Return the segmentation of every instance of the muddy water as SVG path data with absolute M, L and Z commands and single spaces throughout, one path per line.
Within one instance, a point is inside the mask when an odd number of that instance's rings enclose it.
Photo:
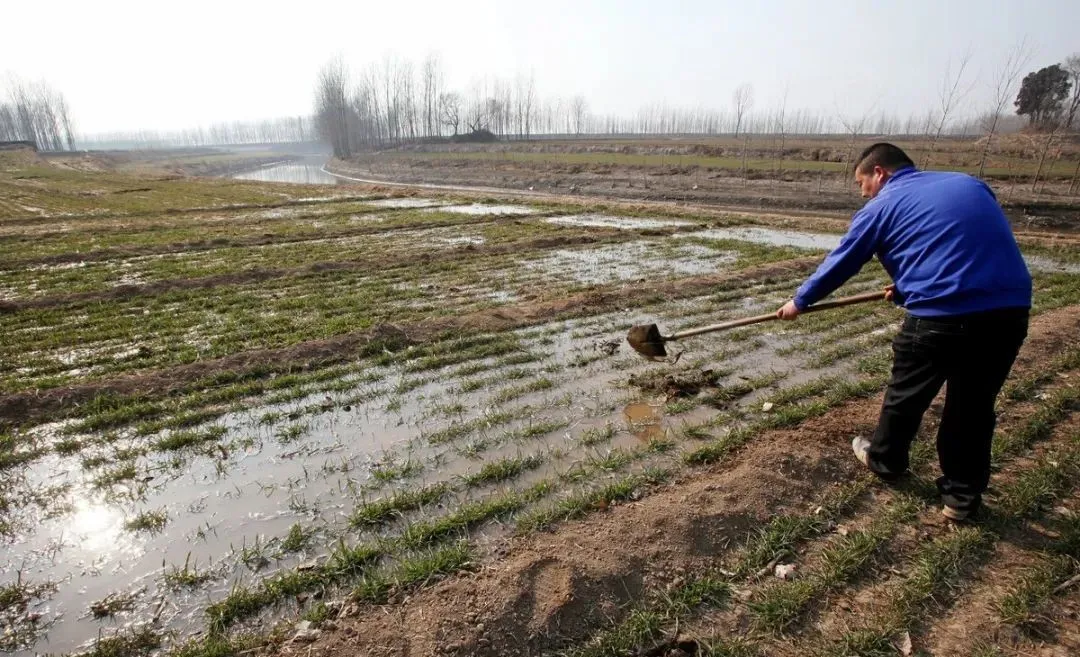
M 635 402 L 624 406 L 623 411 L 630 433 L 636 438 L 646 443 L 652 440 L 665 438 L 667 432 L 662 423 L 663 417 L 660 406 L 644 402 Z

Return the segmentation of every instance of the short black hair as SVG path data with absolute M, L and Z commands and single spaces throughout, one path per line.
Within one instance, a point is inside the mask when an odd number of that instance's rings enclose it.
M 864 173 L 869 171 L 875 166 L 880 166 L 884 169 L 891 172 L 904 167 L 915 166 L 910 157 L 900 148 L 890 143 L 880 142 L 872 145 L 863 150 L 855 162 L 854 171 Z

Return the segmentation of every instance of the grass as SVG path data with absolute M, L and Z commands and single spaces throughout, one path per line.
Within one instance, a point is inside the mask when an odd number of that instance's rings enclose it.
M 213 578 L 213 574 L 209 571 L 199 571 L 197 564 L 191 561 L 191 553 L 187 553 L 183 567 L 178 567 L 174 566 L 163 574 L 163 578 L 166 585 L 172 589 L 193 588 L 199 587 Z
M 617 433 L 615 425 L 609 422 L 603 426 L 591 428 L 583 431 L 579 438 L 580 443 L 585 446 L 593 446 L 610 442 Z
M 515 523 L 517 532 L 523 534 L 547 529 L 557 523 L 581 517 L 593 510 L 602 510 L 616 502 L 634 498 L 642 488 L 664 482 L 670 477 L 671 473 L 667 470 L 653 469 L 634 475 L 626 475 L 611 483 L 595 488 L 571 493 L 550 506 L 534 510 L 521 515 Z
M 428 520 L 420 521 L 407 525 L 395 540 L 397 544 L 407 548 L 419 548 L 428 546 L 437 541 L 449 536 L 458 534 L 486 520 L 503 516 L 521 509 L 528 503 L 548 492 L 546 481 L 523 492 L 511 491 L 482 500 L 465 504 L 449 514 Z
M 998 492 L 996 503 L 1000 512 L 1017 517 L 1033 516 L 1054 502 L 1060 494 L 1067 490 L 1071 480 L 1075 479 L 1080 471 L 1080 453 L 1075 447 L 1070 450 L 1057 450 L 1043 456 L 1031 466 L 1020 472 L 1016 478 L 1002 485 Z M 1079 437 L 1073 439 L 1075 443 Z
M 393 566 L 367 574 L 353 591 L 354 599 L 365 602 L 378 603 L 386 602 L 392 591 L 425 585 L 436 579 L 450 575 L 460 571 L 470 569 L 476 558 L 467 541 L 459 541 L 449 545 L 414 552 L 401 556 Z
M 160 439 L 153 444 L 156 449 L 164 451 L 175 451 L 199 446 L 209 442 L 216 442 L 227 433 L 227 428 L 220 426 L 214 426 L 198 431 L 174 431 L 164 438 Z
M 286 552 L 298 552 L 308 546 L 314 535 L 314 530 L 305 530 L 300 523 L 295 523 L 283 539 L 281 543 L 281 549 Z
M 900 497 L 865 529 L 852 532 L 838 538 L 821 552 L 817 568 L 800 579 L 781 582 L 763 589 L 748 605 L 755 626 L 766 631 L 781 632 L 791 627 L 814 601 L 824 599 L 828 592 L 837 590 L 850 583 L 858 576 L 866 573 L 875 558 L 901 525 L 913 519 L 920 505 L 914 498 Z M 784 531 L 777 532 L 777 537 L 765 536 L 762 543 L 770 546 L 756 553 L 754 563 L 759 563 L 763 556 L 780 548 L 788 549 L 795 537 L 817 531 L 817 527 L 809 526 L 805 522 L 794 522 Z
M 83 654 L 87 657 L 126 657 L 148 655 L 152 654 L 162 645 L 162 633 L 151 627 L 145 627 L 136 629 L 125 629 L 114 635 L 100 638 L 94 641 L 91 649 Z
M 162 531 L 167 523 L 169 518 L 168 512 L 162 509 L 153 511 L 144 511 L 125 521 L 124 526 L 128 531 L 139 532 L 158 533 Z
M 393 518 L 406 512 L 416 510 L 435 503 L 443 498 L 450 490 L 447 483 L 439 483 L 420 488 L 404 489 L 395 490 L 391 496 L 370 502 L 366 502 L 357 507 L 350 516 L 350 524 L 355 527 L 376 526 L 384 524 Z
M 831 491 L 821 499 L 816 513 L 784 515 L 778 516 L 754 533 L 734 558 L 732 570 L 736 575 L 747 576 L 753 574 L 774 559 L 792 554 L 795 546 L 808 539 L 818 535 L 828 527 L 829 523 L 853 508 L 857 500 L 868 488 L 869 480 L 864 478 Z
M 596 634 L 587 642 L 564 653 L 568 657 L 616 657 L 629 654 L 655 654 L 649 651 L 664 635 L 663 628 L 673 623 L 677 625 L 679 620 L 703 608 L 724 608 L 730 600 L 732 590 L 731 584 L 719 576 L 707 572 L 691 577 L 688 582 L 683 583 L 640 603 L 629 611 L 624 620 Z
M 543 463 L 544 459 L 539 453 L 527 456 L 509 457 L 486 463 L 477 472 L 464 475 L 462 479 L 467 486 L 472 487 L 501 482 L 516 477 L 524 472 L 538 468 Z
M 1031 630 L 1051 621 L 1044 613 L 1051 605 L 1056 588 L 1078 572 L 1078 561 L 1066 556 L 1048 556 L 1042 558 L 1037 564 L 1028 568 L 1020 577 L 994 605 L 1002 622 Z
M 7 615 L 11 612 L 23 610 L 33 599 L 43 597 L 56 590 L 56 585 L 51 583 L 35 584 L 23 580 L 21 571 L 17 571 L 15 581 L 9 584 L 0 585 L 0 615 Z
M 1024 423 L 1021 427 L 1004 435 L 995 436 L 992 448 L 992 461 L 998 463 L 1009 454 L 1017 454 L 1037 442 L 1047 438 L 1055 425 L 1067 416 L 1080 402 L 1080 388 L 1062 388 L 1051 394 Z

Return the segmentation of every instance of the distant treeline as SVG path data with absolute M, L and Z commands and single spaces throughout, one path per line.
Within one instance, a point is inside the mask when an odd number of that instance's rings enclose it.
M 102 133 L 80 138 L 80 145 L 87 149 L 155 149 L 225 145 L 294 143 L 312 141 L 318 139 L 313 118 L 308 116 L 299 116 L 246 122 L 242 121 L 216 123 L 208 126 L 172 131 L 129 131 Z
M 315 115 L 318 132 L 340 158 L 360 150 L 424 140 L 451 138 L 469 134 L 507 139 L 527 139 L 545 135 L 650 135 L 849 134 L 915 135 L 981 135 L 986 129 L 987 113 L 959 117 L 952 97 L 944 107 L 904 117 L 882 111 L 859 116 L 789 108 L 786 99 L 768 108 L 754 109 L 753 87 L 746 83 L 734 91 L 731 109 L 675 108 L 657 102 L 628 115 L 605 115 L 591 112 L 585 96 L 540 98 L 532 77 L 519 76 L 511 80 L 494 79 L 472 85 L 466 92 L 447 88 L 438 58 L 428 57 L 418 68 L 406 60 L 387 58 L 356 73 L 341 58 L 330 61 L 319 73 L 316 84 Z M 995 132 L 1019 130 L 1024 122 L 1017 117 L 998 117 Z M 956 80 L 964 75 L 962 66 Z

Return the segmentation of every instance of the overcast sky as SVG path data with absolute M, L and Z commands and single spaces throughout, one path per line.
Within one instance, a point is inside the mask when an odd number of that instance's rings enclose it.
M 0 43 L 0 71 L 31 79 L 45 79 L 66 96 L 81 134 L 141 129 L 175 129 L 224 120 L 267 118 L 311 113 L 314 79 L 320 66 L 337 53 L 357 69 L 390 54 L 419 62 L 431 52 L 439 55 L 449 84 L 463 89 L 479 78 L 533 73 L 541 97 L 585 95 L 593 113 L 631 113 L 644 104 L 730 108 L 732 90 L 743 81 L 754 84 L 756 110 L 774 105 L 788 89 L 788 106 L 859 114 L 869 108 L 905 116 L 934 104 L 947 64 L 970 49 L 973 87 L 966 106 L 984 104 L 990 81 L 1007 51 L 1025 35 L 1036 51 L 1029 69 L 1057 62 L 1080 49 L 1080 0 L 908 0 L 904 2 L 819 0 L 592 0 L 383 2 L 190 0 L 166 3 L 111 0 L 38 2 L 6 4 L 0 12 L 5 26 Z

